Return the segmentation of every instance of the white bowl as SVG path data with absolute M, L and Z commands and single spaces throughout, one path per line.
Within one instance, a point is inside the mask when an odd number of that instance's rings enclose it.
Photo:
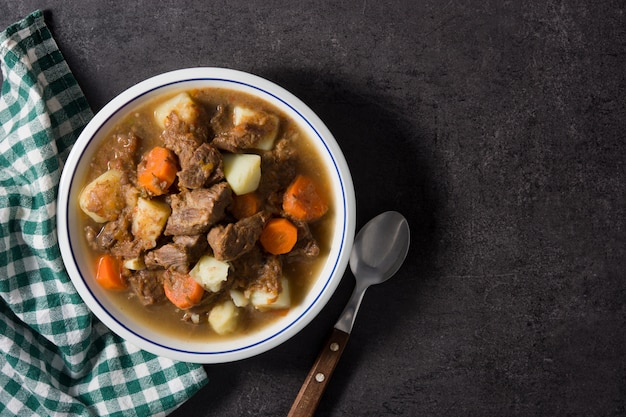
M 154 354 L 178 360 L 199 363 L 218 363 L 238 360 L 262 353 L 286 341 L 306 326 L 326 304 L 336 289 L 346 269 L 354 237 L 356 217 L 354 188 L 348 166 L 336 140 L 321 120 L 299 99 L 278 85 L 257 76 L 234 70 L 218 68 L 189 68 L 161 74 L 139 83 L 120 94 L 97 113 L 81 134 L 70 153 L 61 177 L 58 199 L 58 233 L 62 257 L 71 280 L 84 301 L 95 315 L 116 334 L 139 347 Z M 248 335 L 212 342 L 183 340 L 147 327 L 121 311 L 108 295 L 95 281 L 83 241 L 83 232 L 78 221 L 79 211 L 77 200 L 90 161 L 101 140 L 117 122 L 135 108 L 165 93 L 204 87 L 220 87 L 249 93 L 266 100 L 295 120 L 314 143 L 328 169 L 334 192 L 335 225 L 328 259 L 302 302 L 292 307 L 286 315 L 259 330 Z

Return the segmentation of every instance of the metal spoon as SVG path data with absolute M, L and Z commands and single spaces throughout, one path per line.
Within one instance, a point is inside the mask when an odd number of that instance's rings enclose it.
M 328 341 L 323 348 L 305 380 L 289 412 L 288 417 L 295 417 L 312 416 L 317 408 L 322 395 L 339 360 L 347 342 L 361 302 L 365 292 L 370 285 L 381 283 L 392 277 L 399 269 L 407 255 L 410 241 L 410 233 L 407 220 L 399 213 L 394 211 L 388 211 L 377 216 L 371 220 L 360 230 L 355 239 L 349 262 L 351 270 L 356 279 L 356 285 L 351 297 L 335 326 Z

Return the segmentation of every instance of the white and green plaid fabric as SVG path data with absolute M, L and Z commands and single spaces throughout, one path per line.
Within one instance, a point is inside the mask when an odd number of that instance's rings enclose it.
M 134 415 L 143 416 L 164 415 L 176 408 L 207 382 L 202 366 L 171 361 L 140 350 L 113 334 L 92 315 L 75 290 L 65 271 L 57 244 L 55 199 L 63 163 L 73 143 L 93 114 L 49 31 L 39 10 L 0 33 L 0 56 L 3 80 L 0 104 L 0 351 L 0 415 L 46 416 L 51 415 Z

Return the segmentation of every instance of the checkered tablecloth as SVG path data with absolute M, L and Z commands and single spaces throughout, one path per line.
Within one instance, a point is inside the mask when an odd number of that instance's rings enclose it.
M 0 415 L 46 416 L 51 415 L 121 415 L 143 416 L 166 415 L 195 393 L 208 380 L 201 365 L 176 362 L 142 351 L 113 334 L 92 315 L 77 293 L 64 269 L 57 242 L 56 227 L 56 196 L 63 163 L 73 143 L 93 114 L 44 21 L 42 13 L 37 11 L 0 33 L 0 63 L 3 79 L 0 102 L 0 352 Z

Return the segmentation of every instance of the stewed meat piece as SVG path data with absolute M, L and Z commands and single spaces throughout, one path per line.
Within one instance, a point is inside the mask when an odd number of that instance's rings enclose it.
M 212 144 L 219 149 L 235 153 L 242 152 L 246 150 L 253 149 L 257 147 L 262 138 L 261 133 L 252 128 L 236 128 L 222 133 L 218 135 L 213 139 Z
M 282 264 L 280 258 L 274 255 L 271 255 L 266 258 L 264 263 L 258 267 L 256 278 L 251 282 L 249 284 L 245 291 L 248 298 L 253 291 L 260 291 L 266 294 L 271 294 L 276 299 L 282 290 L 281 277 L 282 279 Z
M 282 276 L 282 259 L 280 256 L 272 255 L 265 256 L 259 247 L 255 246 L 252 250 L 230 262 L 232 271 L 231 275 L 233 283 L 233 287 L 242 291 L 249 297 L 255 291 L 259 291 L 277 298 L 282 290 L 281 280 Z
M 289 253 L 285 255 L 285 259 L 289 262 L 298 262 L 315 259 L 320 255 L 320 247 L 317 241 L 311 232 L 309 225 L 305 222 L 294 222 L 298 230 L 298 239 L 295 246 Z
M 213 146 L 207 143 L 203 143 L 196 149 L 188 160 L 181 166 L 182 170 L 178 173 L 179 183 L 180 186 L 192 189 L 198 188 L 213 184 L 224 179 L 222 156 L 220 152 Z
M 273 114 L 260 110 L 253 111 L 240 107 L 235 106 L 233 110 L 233 124 L 230 128 L 226 129 L 224 124 L 219 122 L 219 115 L 213 117 L 212 124 L 217 126 L 216 133 L 212 143 L 216 147 L 225 151 L 237 153 L 252 149 L 268 149 L 264 146 L 264 142 L 268 139 L 273 141 L 277 134 L 279 126 L 279 118 Z
M 143 305 L 151 305 L 160 303 L 166 299 L 163 287 L 164 270 L 143 270 L 130 274 L 127 279 L 131 287 Z
M 263 174 L 259 186 L 258 193 L 262 196 L 269 199 L 271 204 L 273 200 L 272 196 L 276 194 L 280 194 L 276 200 L 282 200 L 282 196 L 281 192 L 287 187 L 294 178 L 296 174 L 296 169 L 297 155 L 292 142 L 293 138 L 285 137 L 277 142 L 272 151 L 264 152 L 261 156 L 261 171 Z
M 257 242 L 265 224 L 271 216 L 269 212 L 261 211 L 249 217 L 240 220 L 235 223 L 230 223 L 225 226 L 221 225 L 216 226 L 211 229 L 208 235 L 208 242 L 212 249 L 216 259 L 221 260 L 233 260 L 251 250 Z
M 229 279 L 232 278 L 235 287 L 239 287 L 244 289 L 248 287 L 249 283 L 257 279 L 259 272 L 259 268 L 264 262 L 264 255 L 258 245 L 256 245 L 250 250 L 233 260 L 229 261 L 231 267 L 229 273 Z
M 143 249 L 145 249 L 145 242 L 135 239 L 131 232 L 132 214 L 131 208 L 125 208 L 116 220 L 110 221 L 106 223 L 99 232 L 95 231 L 92 226 L 87 226 L 85 229 L 87 239 L 90 246 L 95 250 L 103 252 L 109 252 L 115 256 L 127 259 L 138 257 Z
M 198 147 L 207 141 L 209 134 L 209 128 L 201 117 L 196 124 L 188 124 L 181 119 L 176 112 L 172 112 L 166 119 L 165 124 L 165 129 L 162 133 L 163 142 L 165 147 L 173 151 L 178 156 L 180 165 L 184 169 Z
M 148 269 L 153 269 L 157 268 L 170 269 L 170 268 L 182 273 L 188 273 L 204 252 L 208 245 L 205 235 L 186 236 L 182 235 L 173 237 L 173 243 L 169 243 L 147 253 L 145 257 L 145 264 Z
M 172 212 L 167 223 L 164 234 L 167 235 L 196 235 L 205 233 L 217 222 L 224 218 L 226 208 L 232 203 L 232 191 L 226 182 L 221 182 L 209 188 L 203 188 L 192 190 L 183 190 L 178 194 L 171 195 L 171 204 Z

